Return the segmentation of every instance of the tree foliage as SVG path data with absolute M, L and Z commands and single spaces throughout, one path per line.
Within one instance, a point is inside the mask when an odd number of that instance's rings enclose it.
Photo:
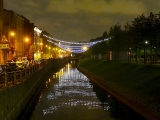
M 106 39 L 107 38 L 112 38 L 107 41 L 102 42 L 94 45 L 88 50 L 88 53 L 93 54 L 106 54 L 108 50 L 109 51 L 114 51 L 117 53 L 119 53 L 121 51 L 127 51 L 130 49 L 137 57 L 138 58 L 139 56 L 143 56 L 144 50 L 144 46 L 147 52 L 147 54 L 151 56 L 153 56 L 152 54 L 156 55 L 156 56 L 160 54 L 160 14 L 154 14 L 151 12 L 149 16 L 144 16 L 144 14 L 141 15 L 136 17 L 133 21 L 129 22 L 128 22 L 122 27 L 119 23 L 111 27 L 108 32 L 106 31 L 103 33 L 101 37 L 98 37 L 94 39 L 91 39 L 90 42 L 93 42 Z M 145 41 L 148 41 L 148 45 L 146 47 Z

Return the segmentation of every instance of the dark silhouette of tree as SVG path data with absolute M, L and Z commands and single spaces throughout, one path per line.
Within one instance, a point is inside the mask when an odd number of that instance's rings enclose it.
M 134 40 L 133 44 L 134 42 L 134 48 L 133 48 L 136 52 L 135 51 L 136 62 L 137 64 L 137 59 L 141 57 L 139 56 L 142 54 L 139 54 L 141 50 L 142 50 L 145 43 L 144 36 L 145 31 L 144 30 L 145 25 L 144 23 L 146 19 L 145 18 L 143 14 L 142 15 L 137 17 L 137 18 L 134 19 L 134 21 L 131 21 L 131 30 L 133 33 L 132 35 L 134 36 L 132 36 Z M 145 55 L 144 57 L 144 63 L 145 61 Z
M 131 52 L 134 47 L 134 44 L 132 43 L 134 43 L 132 35 L 132 31 L 131 26 L 129 22 L 128 22 L 124 25 L 123 36 L 124 42 L 123 40 L 124 45 L 125 46 L 123 46 L 126 51 L 129 51 L 127 52 L 128 54 L 128 63 L 131 59 L 131 55 L 135 55 Z
M 114 59 L 115 61 L 119 61 L 119 52 L 121 49 L 121 41 L 120 43 L 122 36 L 122 31 L 121 26 L 119 23 L 110 28 L 109 34 L 112 38 L 110 41 L 110 43 L 111 47 L 109 47 L 113 49 L 111 50 L 114 51 Z
M 105 31 L 102 36 L 103 40 L 104 39 L 108 38 L 108 35 L 106 31 Z
M 119 23 L 111 27 L 108 34 L 106 30 L 101 37 L 98 37 L 94 39 L 91 39 L 90 42 L 95 42 L 100 40 L 104 40 L 108 38 L 112 38 L 104 42 L 93 45 L 88 52 L 88 53 L 93 54 L 104 54 L 108 52 L 106 51 L 110 51 L 114 52 L 114 60 L 117 61 L 119 60 L 119 52 L 122 51 L 128 51 L 128 61 L 131 60 L 131 54 L 132 52 L 132 57 L 134 57 L 137 64 L 138 59 L 142 59 L 143 58 L 145 64 L 147 59 L 150 60 L 150 64 L 152 64 L 154 61 L 155 63 L 158 56 L 159 58 L 160 54 L 160 13 L 158 14 L 154 14 L 151 12 L 149 16 L 145 17 L 143 13 L 142 15 L 136 17 L 133 21 L 129 22 L 126 23 L 123 27 L 123 29 L 122 29 L 120 24 Z

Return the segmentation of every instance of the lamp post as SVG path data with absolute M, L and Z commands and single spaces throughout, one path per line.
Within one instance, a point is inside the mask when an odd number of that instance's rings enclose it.
M 24 41 L 25 41 L 24 48 L 24 56 L 28 58 L 29 54 L 28 47 L 29 38 L 27 36 Z
M 128 62 L 131 61 L 131 48 L 129 48 L 128 51 Z
M 144 48 L 144 65 L 146 62 L 146 46 L 148 43 L 148 41 L 145 41 Z
M 12 31 L 10 32 L 9 33 L 9 42 L 11 50 L 11 53 L 10 56 L 12 60 L 15 56 L 16 58 L 15 47 L 15 33 L 16 32 Z
M 50 46 L 48 47 L 49 51 L 49 59 L 51 56 L 51 52 L 50 54 L 51 50 L 50 52 L 51 47 Z
M 11 35 L 10 42 L 11 54 L 11 59 L 15 58 L 14 57 L 14 49 L 15 51 L 14 42 L 14 34 L 15 36 L 14 32 L 11 32 L 10 37 Z

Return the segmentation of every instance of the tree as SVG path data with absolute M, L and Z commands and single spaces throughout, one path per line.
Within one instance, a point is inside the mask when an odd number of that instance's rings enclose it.
M 143 14 L 140 16 L 138 16 L 138 17 L 133 20 L 135 21 L 131 21 L 131 26 L 132 36 L 134 40 L 133 44 L 134 42 L 134 48 L 133 48 L 136 52 L 135 51 L 136 58 L 136 62 L 137 64 L 138 54 L 138 50 L 139 52 L 142 48 L 144 44 L 144 32 L 145 34 L 144 30 L 145 24 L 144 25 L 145 21 L 145 18 Z M 144 63 L 145 61 L 145 55 L 144 57 Z
M 118 60 L 119 62 L 119 52 L 121 48 L 120 42 L 122 38 L 122 32 L 121 25 L 119 23 L 110 28 L 109 34 L 112 38 L 110 41 L 110 47 L 111 45 L 110 49 L 111 47 L 113 52 L 114 50 L 114 58 L 116 62 Z
M 133 48 L 134 48 L 133 43 L 132 31 L 131 26 L 129 22 L 128 22 L 124 25 L 123 36 L 124 42 L 123 40 L 124 46 L 122 47 L 126 48 L 124 49 L 128 51 L 128 63 L 131 59 L 131 52 Z

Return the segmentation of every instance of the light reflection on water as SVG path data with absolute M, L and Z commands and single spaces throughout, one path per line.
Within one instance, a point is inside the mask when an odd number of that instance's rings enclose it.
M 110 120 L 137 120 L 135 119 L 146 120 L 138 114 L 134 112 L 134 111 L 120 103 L 109 95 L 108 93 L 92 83 L 89 79 L 75 68 L 72 68 L 71 64 L 68 64 L 58 72 L 51 75 L 51 77 L 46 80 L 44 89 L 43 89 L 39 98 L 39 100 L 31 117 L 31 120 L 53 120 L 51 119 L 58 120 Z
M 80 119 L 88 119 L 92 120 L 96 119 L 101 116 L 103 118 L 98 118 L 102 120 L 107 118 L 108 120 L 109 118 L 112 120 L 109 115 L 109 111 L 108 113 L 104 112 L 107 111 L 111 108 L 110 107 L 107 102 L 100 102 L 96 95 L 96 92 L 93 91 L 93 85 L 91 84 L 89 79 L 75 68 L 71 68 L 71 64 L 67 64 L 66 67 L 63 68 L 58 72 L 52 75 L 52 78 L 49 78 L 46 82 L 45 88 L 40 96 L 39 101 L 36 107 L 35 106 L 35 111 L 33 112 L 32 119 L 37 120 L 37 119 L 42 120 L 49 120 L 54 118 L 60 120 L 64 118 L 60 116 L 62 111 L 65 112 L 66 110 L 72 112 L 70 113 L 67 112 L 66 114 L 62 113 L 67 116 L 70 115 L 68 114 L 72 115 L 72 118 L 68 117 L 69 118 L 65 117 L 65 119 L 75 119 L 73 118 Z M 75 112 L 77 112 L 78 113 L 76 116 Z M 55 113 L 59 115 L 59 116 L 55 115 Z M 83 113 L 80 115 L 78 114 Z M 85 113 L 82 112 L 86 111 L 85 112 Z

